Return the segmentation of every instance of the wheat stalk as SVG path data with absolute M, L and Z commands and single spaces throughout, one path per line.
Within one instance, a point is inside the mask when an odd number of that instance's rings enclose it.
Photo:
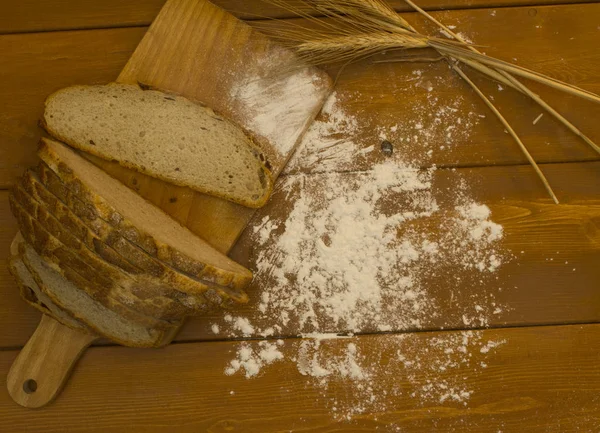
M 393 8 L 383 1 L 377 0 L 337 0 L 334 7 L 346 15 L 356 17 L 362 20 L 366 16 L 373 17 L 371 18 L 382 23 L 388 23 L 394 25 L 396 30 L 397 26 L 413 33 L 414 31 L 413 27 L 405 20 L 401 16 L 397 14 Z M 332 10 L 331 5 L 326 5 L 330 2 L 317 0 L 312 3 L 317 3 L 320 10 Z
M 582 98 L 587 99 L 593 102 L 600 103 L 600 96 L 594 93 L 550 77 L 535 71 L 501 60 L 485 55 L 476 52 L 472 52 L 467 49 L 453 45 L 448 45 L 444 42 L 440 42 L 435 40 L 430 40 L 430 46 L 446 53 L 462 61 L 469 59 L 481 62 L 498 70 L 502 70 L 526 78 L 539 82 L 548 86 Z
M 406 49 L 415 48 L 424 48 L 428 46 L 428 41 L 426 39 L 400 34 L 393 34 L 385 32 L 378 33 L 362 34 L 347 36 L 342 36 L 325 39 L 318 39 L 310 40 L 301 43 L 296 46 L 296 51 L 300 58 L 310 60 L 314 64 L 320 64 L 327 63 L 333 54 L 339 62 L 362 55 L 381 51 L 381 50 L 402 48 Z
M 293 46 L 301 59 L 316 64 L 350 61 L 390 49 L 409 49 L 431 47 L 447 58 L 456 72 L 467 82 L 501 122 L 520 147 L 554 201 L 558 203 L 557 198 L 544 175 L 516 133 L 495 106 L 458 66 L 452 59 L 459 61 L 498 81 L 528 96 L 580 137 L 600 154 L 600 148 L 577 128 L 526 86 L 516 79 L 512 74 L 534 80 L 563 91 L 596 102 L 600 102 L 600 97 L 593 93 L 542 74 L 483 54 L 415 4 L 410 0 L 405 0 L 408 4 L 447 32 L 454 40 L 434 38 L 423 35 L 418 32 L 386 3 L 382 0 L 297 0 L 302 8 L 292 6 L 288 0 L 265 0 L 302 16 L 321 27 L 319 31 L 298 28 L 295 32 L 279 32 L 278 36 L 282 41 L 294 42 Z M 332 19 L 331 22 L 315 17 L 306 11 L 311 9 Z
M 559 201 L 545 176 L 519 137 L 509 123 L 490 100 L 483 93 L 458 66 L 454 66 L 454 70 L 467 82 L 501 122 L 508 132 L 518 144 L 520 146 L 521 150 L 542 182 L 547 191 L 555 203 L 558 205 Z
M 600 153 L 600 147 L 589 138 L 557 111 L 543 100 L 540 96 L 536 94 L 506 71 L 493 69 L 474 61 L 465 61 L 463 62 L 496 80 L 525 94 L 537 103 L 554 117 L 566 126 L 570 130 L 581 138 L 597 152 Z M 465 42 L 460 36 L 444 25 L 410 0 L 404 0 L 408 4 L 458 41 Z M 480 53 L 475 47 L 469 45 L 468 49 L 476 53 Z
M 430 46 L 465 63 L 475 61 L 496 69 L 505 71 L 540 82 L 549 86 L 595 102 L 600 103 L 600 96 L 594 93 L 517 65 L 482 54 L 476 50 L 470 50 L 465 42 L 458 43 L 445 39 L 430 37 L 420 34 L 405 20 L 398 15 L 391 7 L 381 0 L 297 0 L 294 4 L 288 0 L 264 0 L 269 3 L 286 9 L 291 12 L 308 19 L 328 30 L 329 34 L 321 32 L 318 37 L 326 38 L 344 35 L 346 36 L 363 34 L 387 32 L 401 34 L 415 37 L 420 40 L 427 40 Z M 329 53 L 328 63 L 334 63 L 340 61 L 338 51 L 334 50 Z M 306 10 L 312 10 L 331 18 L 338 23 L 327 21 L 310 14 Z M 313 29 L 304 27 L 304 37 L 314 40 Z M 347 31 L 340 23 L 355 31 Z M 416 7 L 413 2 L 407 1 L 411 6 Z M 421 44 L 417 44 L 413 48 L 421 48 Z M 412 48 L 409 46 L 399 46 L 399 48 Z M 320 58 L 325 54 L 320 52 Z M 377 38 L 371 38 L 375 42 Z

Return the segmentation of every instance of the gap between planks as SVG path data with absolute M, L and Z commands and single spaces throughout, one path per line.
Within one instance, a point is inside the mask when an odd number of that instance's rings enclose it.
M 527 163 L 512 163 L 487 164 L 435 164 L 437 170 L 453 170 L 479 168 L 484 169 L 486 168 L 493 169 L 505 167 L 532 167 Z M 280 174 L 279 178 L 284 179 L 285 177 L 294 176 L 301 174 L 307 176 L 322 175 L 326 173 L 355 174 L 367 173 L 371 170 L 363 170 L 358 169 L 354 170 L 311 171 L 309 172 L 304 171 L 284 172 Z M 561 164 L 592 164 L 598 162 L 598 160 L 583 160 L 561 160 L 554 162 L 538 162 L 538 166 L 542 168 L 545 166 L 551 166 Z M 8 191 L 12 189 L 13 184 L 0 184 L 0 191 Z M 432 167 L 432 165 L 420 165 L 418 170 L 426 170 Z
M 130 6 L 133 11 L 128 13 L 139 18 L 117 20 L 118 12 L 114 12 L 117 22 L 103 22 L 104 16 L 97 20 L 87 17 L 92 21 L 88 24 L 81 24 L 81 16 L 83 11 L 75 12 L 74 17 L 65 16 L 55 13 L 44 13 L 45 8 L 39 5 L 49 4 L 51 11 L 57 9 L 53 2 L 48 0 L 41 2 L 37 1 L 31 4 L 31 9 L 35 7 L 37 16 L 44 16 L 41 21 L 49 20 L 44 15 L 54 15 L 55 22 L 68 23 L 61 26 L 35 27 L 36 16 L 29 16 L 21 27 L 18 22 L 19 18 L 10 14 L 22 14 L 20 10 L 12 11 L 4 11 L 4 15 L 17 23 L 3 23 L 0 18 L 0 35 L 39 33 L 108 29 L 146 27 L 150 25 L 162 5 L 160 0 L 148 6 L 150 10 L 145 9 L 146 5 L 139 5 L 132 1 Z M 452 0 L 435 0 L 421 1 L 417 4 L 427 11 L 451 11 L 485 9 L 496 9 L 519 8 L 589 4 L 598 2 L 596 0 L 490 0 L 471 0 L 472 4 L 457 4 Z M 289 19 L 298 17 L 286 11 L 267 4 L 262 0 L 258 0 L 259 6 L 252 5 L 248 8 L 248 3 L 238 0 L 212 0 L 216 5 L 223 8 L 240 19 L 247 21 L 255 21 L 269 19 Z M 411 7 L 402 0 L 387 0 L 398 13 L 416 13 Z M 265 14 L 257 13 L 267 8 L 274 9 Z M 111 15 L 103 10 L 99 10 L 98 15 Z M 87 15 L 93 15 L 95 11 L 87 11 Z M 110 8 L 110 2 L 106 2 L 105 8 Z M 242 3 L 242 8 L 235 7 Z
M 516 329 L 528 329 L 556 327 L 599 325 L 600 321 L 592 321 L 558 322 L 551 323 L 520 325 L 495 325 L 484 327 L 478 327 L 460 328 L 456 327 L 440 329 L 430 328 L 426 328 L 415 330 L 380 332 L 368 332 L 349 334 L 342 332 L 337 333 L 340 338 L 356 338 L 382 336 L 409 335 L 416 334 L 429 334 L 442 335 L 451 333 L 473 331 L 477 332 L 489 330 L 500 331 Z M 273 341 L 282 340 L 289 341 L 305 339 L 311 340 L 310 336 L 306 338 L 301 335 L 290 335 L 286 336 L 250 337 L 247 338 L 239 337 L 212 339 L 198 339 L 174 340 L 168 345 L 197 344 L 248 342 Z M 92 344 L 89 348 L 96 347 L 126 347 L 105 339 L 100 339 Z M 0 352 L 20 351 L 23 346 L 0 346 Z M 326 334 L 334 334 L 331 331 Z M 335 338 L 324 338 L 326 339 L 336 339 Z

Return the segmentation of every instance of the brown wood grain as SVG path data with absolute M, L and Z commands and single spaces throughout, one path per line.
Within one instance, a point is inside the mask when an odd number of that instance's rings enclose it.
M 443 62 L 425 62 L 390 64 L 375 64 L 371 62 L 402 56 L 385 55 L 373 58 L 344 70 L 336 86 L 338 99 L 347 114 L 356 118 L 361 126 L 352 138 L 363 148 L 380 144 L 380 137 L 374 131 L 385 131 L 408 159 L 423 160 L 423 151 L 432 150 L 429 162 L 441 166 L 463 166 L 526 163 L 525 157 L 500 123 L 468 85 Z M 580 13 L 572 6 L 514 8 L 496 11 L 493 17 L 488 10 L 453 11 L 434 13 L 435 17 L 448 25 L 453 25 L 488 55 L 509 61 L 583 87 L 594 92 L 600 92 L 600 86 L 593 83 L 600 67 L 600 57 L 593 61 L 593 48 L 600 40 L 596 26 L 584 24 Z M 499 88 L 496 83 L 465 67 L 473 79 L 493 101 L 519 135 L 537 162 L 598 160 L 600 155 L 528 98 L 509 89 Z M 600 113 L 600 105 L 585 102 L 535 83 L 524 81 L 537 93 L 596 142 L 600 142 L 600 132 L 594 120 Z M 352 165 L 352 169 L 367 169 L 379 156 L 374 151 Z M 577 41 L 587 61 L 579 64 L 567 47 L 572 47 Z M 327 165 L 313 164 L 301 169 L 312 172 L 332 170 L 330 160 Z M 419 30 L 435 31 L 430 25 L 415 17 L 408 17 Z M 431 129 L 432 134 L 423 138 L 415 123 L 427 130 L 437 117 L 442 121 Z M 453 116 L 439 115 L 437 111 L 448 107 L 458 108 Z M 408 139 L 419 135 L 419 143 L 398 143 L 397 138 Z M 436 52 L 423 50 L 420 57 L 435 58 Z M 582 6 L 600 13 L 600 4 Z M 448 140 L 442 130 L 447 128 L 455 128 Z M 398 126 L 399 133 L 390 134 L 390 128 Z M 511 22 L 511 33 L 506 33 L 506 22 Z M 534 126 L 533 121 L 542 113 L 546 113 Z M 580 35 L 573 34 L 574 27 L 583 31 Z M 331 68 L 332 77 L 337 69 Z M 457 122 L 461 117 L 463 126 Z
M 73 2 L 62 0 L 26 0 L 18 2 L 5 2 L 0 19 L 0 33 L 13 33 L 92 28 L 139 26 L 148 26 L 158 13 L 165 0 L 138 0 L 126 2 L 115 0 L 100 2 L 88 0 Z M 593 2 L 595 0 L 422 0 L 417 3 L 426 10 L 484 8 L 577 3 Z M 244 19 L 254 19 L 262 17 L 275 17 L 279 18 L 290 17 L 290 13 L 282 9 L 273 7 L 260 0 L 214 0 L 213 3 Z M 401 0 L 393 0 L 389 2 L 396 10 L 404 12 L 410 11 L 410 7 Z
M 490 319 L 490 326 L 545 324 L 600 321 L 600 293 L 596 289 L 600 280 L 600 273 L 596 264 L 600 259 L 600 196 L 600 163 L 562 164 L 544 166 L 550 182 L 562 189 L 563 204 L 556 206 L 545 196 L 544 187 L 535 183 L 535 176 L 531 167 L 492 167 L 451 170 L 439 170 L 434 177 L 432 189 L 441 209 L 452 211 L 451 197 L 459 178 L 463 179 L 469 187 L 469 195 L 490 207 L 493 220 L 503 226 L 505 232 L 501 247 L 515 256 L 498 270 L 493 280 L 480 283 L 471 272 L 449 267 L 445 273 L 443 269 L 427 281 L 430 295 L 437 305 L 444 305 L 439 316 L 427 318 L 422 324 L 423 329 L 466 328 L 462 315 L 465 310 L 460 307 L 479 295 L 493 293 L 497 303 L 509 307 L 503 313 Z M 252 234 L 254 224 L 259 225 L 265 215 L 285 220 L 292 208 L 292 203 L 284 198 L 286 193 L 274 194 L 272 201 L 257 213 L 232 253 L 232 257 L 253 269 L 259 252 Z M 256 307 L 263 289 L 254 281 L 248 290 L 251 300 L 249 304 L 232 308 L 229 314 L 246 316 L 260 329 L 270 325 Z M 222 313 L 190 319 L 179 334 L 180 339 L 192 339 L 204 331 L 203 338 L 215 338 L 210 329 L 211 323 L 222 323 Z M 438 231 L 440 219 L 431 218 L 414 227 L 418 231 Z M 319 190 L 323 183 L 317 173 L 305 179 L 305 190 Z M 393 212 L 402 212 L 402 200 L 385 208 Z M 345 178 L 361 176 L 357 174 L 346 173 Z M 374 325 L 369 331 L 377 331 Z
M 0 85 L 0 164 L 0 185 L 4 187 L 12 183 L 15 178 L 36 161 L 35 150 L 42 131 L 36 125 L 42 113 L 45 96 L 59 89 L 73 84 L 102 83 L 114 80 L 145 33 L 145 29 L 131 29 L 97 30 L 91 33 L 87 31 L 44 33 L 21 35 L 5 35 L 0 37 L 0 51 L 3 61 L 1 66 L 3 78 Z
M 40 115 L 45 97 L 54 90 L 70 84 L 108 82 L 116 77 L 144 33 L 145 29 L 135 28 L 0 36 L 0 52 L 4 65 L 11 65 L 0 85 L 0 186 L 10 185 L 15 176 L 34 161 L 34 151 L 39 135 L 36 123 Z M 357 115 L 364 128 L 359 138 L 364 146 L 378 143 L 378 136 L 372 129 L 417 121 L 421 115 L 414 108 L 428 101 L 428 82 L 432 86 L 441 106 L 459 97 L 464 98 L 462 116 L 470 112 L 487 116 L 474 126 L 469 134 L 458 138 L 443 149 L 436 148 L 428 162 L 443 166 L 462 166 L 524 163 L 524 158 L 516 145 L 473 93 L 441 63 L 427 64 L 398 63 L 373 65 L 359 64 L 346 69 L 337 86 L 348 113 Z M 437 14 L 450 24 L 455 23 L 477 42 L 483 44 L 489 53 L 508 60 L 516 56 L 517 62 L 595 91 L 600 91 L 600 83 L 597 72 L 600 68 L 600 52 L 594 49 L 600 36 L 595 18 L 600 12 L 600 4 L 536 7 L 536 16 L 531 16 L 526 8 L 498 9 L 495 17 L 485 10 L 454 11 Z M 557 122 L 546 115 L 534 126 L 532 121 L 540 114 L 541 110 L 524 97 L 508 90 L 498 92 L 495 84 L 479 79 L 505 113 L 536 159 L 541 162 L 593 160 L 599 156 Z M 593 139 L 600 142 L 600 134 L 597 123 L 599 106 L 557 92 L 532 86 Z M 415 86 L 414 70 L 422 70 L 421 86 Z M 374 161 L 367 159 L 362 162 L 364 168 Z M 416 150 L 409 147 L 402 150 L 414 154 Z
M 478 339 L 506 342 L 490 353 L 474 350 L 470 362 L 455 370 L 433 374 L 425 367 L 408 379 L 407 374 L 378 375 L 372 383 L 377 387 L 396 383 L 403 392 L 387 397 L 387 408 L 370 410 L 347 421 L 334 421 L 331 416 L 331 401 L 346 405 L 359 398 L 348 382 L 333 381 L 326 393 L 310 386 L 292 361 L 276 363 L 255 380 L 223 375 L 223 369 L 234 356 L 235 342 L 179 343 L 161 350 L 137 350 L 119 347 L 93 347 L 84 357 L 60 400 L 43 410 L 32 412 L 17 406 L 5 391 L 0 393 L 0 431 L 138 431 L 153 432 L 244 431 L 382 431 L 501 432 L 595 431 L 600 429 L 600 375 L 598 365 L 600 324 L 474 331 Z M 490 206 L 494 219 L 505 227 L 504 246 L 518 256 L 501 270 L 500 283 L 508 287 L 496 299 L 512 308 L 492 320 L 491 326 L 600 322 L 599 272 L 600 248 L 599 162 L 542 165 L 563 204 L 552 206 L 528 165 L 499 166 L 524 162 L 519 153 L 488 116 L 466 139 L 420 163 L 445 166 L 498 165 L 437 171 L 434 188 L 442 192 L 460 176 L 470 185 L 470 195 Z M 73 83 L 112 81 L 145 32 L 145 28 L 0 36 L 0 54 L 10 62 L 9 78 L 0 81 L 0 185 L 7 186 L 34 159 L 33 152 L 39 133 L 34 127 L 46 93 Z M 599 91 L 596 24 L 597 5 L 563 7 L 499 9 L 493 17 L 488 10 L 443 13 L 437 16 L 458 27 L 498 56 L 516 56 L 519 62 L 594 90 Z M 389 127 L 399 118 L 410 120 L 411 107 L 424 102 L 428 94 L 405 83 L 415 70 L 422 70 L 425 82 L 435 82 L 442 103 L 463 94 L 476 112 L 485 112 L 473 96 L 439 64 L 361 65 L 347 69 L 340 82 L 340 90 L 355 97 L 346 97 L 345 106 L 365 123 L 362 145 L 378 144 L 376 126 Z M 10 14 L 0 15 L 0 32 L 143 25 L 151 21 L 163 2 L 151 0 L 126 4 L 41 2 L 31 9 L 28 1 L 8 5 Z M 508 92 L 495 92 L 493 85 L 483 84 L 508 113 L 537 159 L 544 162 L 592 161 L 598 158 L 546 116 L 535 128 L 530 124 L 540 111 L 525 100 Z M 0 268 L 0 328 L 0 376 L 4 378 L 18 351 L 34 330 L 40 315 L 21 301 L 5 266 Z M 370 362 L 391 366 L 395 360 L 398 335 L 359 336 L 353 340 Z M 597 140 L 597 107 L 550 92 L 543 94 Z M 466 404 L 410 396 L 429 380 L 452 381 L 474 392 Z M 539 4 L 532 0 L 425 0 L 419 3 L 427 9 L 498 7 Z M 179 342 L 215 338 L 209 327 L 224 314 L 220 311 L 189 321 L 178 337 Z M 0 191 L 0 252 L 0 260 L 4 262 L 16 227 L 8 211 L 6 191 Z M 455 332 L 412 333 L 402 338 L 402 347 L 430 359 L 435 354 L 422 352 L 432 340 L 458 336 Z M 465 327 L 450 302 L 444 319 L 432 318 L 424 328 Z M 233 255 L 246 264 L 253 261 L 252 243 L 246 233 Z M 257 216 L 289 212 L 290 204 L 279 195 Z M 473 296 L 478 287 L 458 284 L 454 289 L 455 303 Z M 158 204 L 182 220 L 188 219 L 164 195 Z M 448 301 L 448 281 L 439 281 L 434 298 L 440 302 Z M 335 340 L 322 343 L 332 353 L 340 353 L 350 340 Z M 375 152 L 356 167 L 363 170 L 382 160 Z M 285 340 L 285 355 L 297 353 L 299 340 Z M 306 167 L 315 185 L 325 167 Z M 251 316 L 256 313 L 254 303 L 232 312 Z M 263 15 L 257 2 L 246 2 L 243 7 Z M 239 0 L 221 0 L 220 4 L 238 9 Z M 419 156 L 416 148 L 407 147 L 407 157 Z M 180 190 L 178 200 L 189 200 L 189 193 Z M 509 34 L 504 31 L 507 21 L 512 24 Z
M 329 432 L 345 431 L 360 432 L 382 431 L 423 432 L 538 432 L 597 431 L 600 426 L 598 411 L 600 391 L 600 371 L 598 367 L 600 348 L 600 325 L 587 325 L 487 330 L 474 333 L 470 338 L 504 343 L 484 354 L 476 347 L 467 351 L 471 356 L 465 366 L 441 372 L 427 367 L 412 371 L 412 377 L 399 364 L 397 351 L 399 346 L 408 359 L 421 355 L 430 360 L 438 359 L 438 349 L 425 353 L 433 339 L 460 338 L 455 332 L 420 333 L 405 335 L 401 341 L 397 336 L 366 336 L 353 339 L 324 341 L 320 350 L 333 354 L 343 351 L 349 342 L 354 342 L 365 357 L 362 366 L 381 365 L 371 384 L 376 390 L 401 389 L 399 393 L 385 396 L 386 408 L 370 409 L 347 420 L 334 420 L 331 407 L 337 405 L 342 413 L 344 405 L 360 404 L 361 395 L 350 381 L 332 380 L 325 392 L 299 373 L 296 364 L 289 359 L 297 350 L 300 340 L 287 340 L 281 349 L 287 358 L 264 368 L 257 378 L 247 379 L 241 375 L 227 376 L 222 373 L 237 348 L 235 342 L 177 344 L 158 350 L 138 350 L 119 347 L 92 348 L 82 357 L 60 399 L 41 410 L 33 411 L 17 406 L 4 391 L 0 392 L 0 431 L 89 432 L 224 432 L 234 431 L 262 433 L 290 431 Z M 428 380 L 438 383 L 456 383 L 457 387 L 473 392 L 464 404 L 448 400 L 440 403 L 439 396 L 424 400 L 421 388 Z M 2 381 L 17 352 L 0 351 L 0 375 Z
M 543 187 L 537 183 L 532 169 L 527 166 L 464 168 L 456 170 L 438 170 L 434 178 L 433 189 L 437 191 L 441 206 L 450 206 L 442 201 L 445 191 L 462 178 L 469 186 L 470 196 L 492 208 L 492 220 L 503 224 L 505 232 L 503 247 L 517 256 L 497 271 L 498 279 L 484 289 L 478 284 L 468 285 L 469 278 L 460 283 L 440 277 L 432 280 L 431 298 L 442 305 L 453 295 L 457 304 L 447 304 L 441 316 L 428 318 L 422 325 L 426 329 L 445 327 L 467 328 L 460 315 L 461 308 L 454 308 L 483 292 L 494 293 L 498 304 L 507 305 L 509 309 L 491 319 L 489 326 L 548 324 L 594 322 L 600 321 L 600 293 L 597 289 L 600 278 L 600 268 L 596 265 L 600 259 L 600 162 L 554 164 L 543 166 L 563 203 L 557 206 L 550 203 Z M 0 272 L 0 292 L 4 301 L 0 306 L 0 328 L 12 330 L 0 336 L 0 347 L 21 347 L 33 331 L 39 320 L 39 313 L 20 299 L 16 287 L 3 266 Z M 218 310 L 200 317 L 190 318 L 177 337 L 178 341 L 201 340 L 220 338 L 211 332 L 210 324 L 222 322 L 223 310 Z M 10 243 L 17 227 L 9 212 L 6 192 L 0 192 L 0 213 L 3 223 L 0 227 L 0 260 L 6 260 Z M 249 291 L 251 299 L 249 304 L 236 307 L 229 313 L 247 316 L 258 325 L 265 325 L 256 308 L 261 287 L 252 286 Z M 257 214 L 254 221 L 260 221 L 264 215 L 283 216 L 291 210 L 291 204 L 280 194 L 276 194 L 271 203 Z M 234 258 L 252 267 L 255 253 L 248 229 L 233 253 Z M 318 184 L 320 175 L 314 174 L 312 184 Z M 461 272 L 458 277 L 468 277 L 468 273 Z M 504 291 L 496 292 L 497 287 L 505 287 Z
M 23 407 L 30 408 L 39 408 L 49 403 L 60 393 L 77 361 L 91 343 L 98 338 L 96 335 L 85 333 L 78 329 L 73 329 L 64 325 L 47 315 L 43 315 L 41 320 L 34 334 L 28 341 L 12 365 L 6 379 L 9 393 L 12 399 Z

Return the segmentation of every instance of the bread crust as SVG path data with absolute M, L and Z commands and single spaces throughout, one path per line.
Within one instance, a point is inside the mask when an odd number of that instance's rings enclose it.
M 64 325 L 70 328 L 79 330 L 90 333 L 92 332 L 87 326 L 72 316 L 69 312 L 62 309 L 55 304 L 50 297 L 46 295 L 46 299 L 42 300 L 36 290 L 41 290 L 35 281 L 34 277 L 30 272 L 19 255 L 11 257 L 9 264 L 9 271 L 15 280 L 19 288 L 20 295 L 25 302 L 42 313 L 50 316 Z M 34 280 L 35 288 L 25 282 L 21 274 L 22 272 L 26 272 Z M 58 310 L 62 314 L 56 314 Z
M 158 178 L 173 184 L 186 187 L 252 208 L 259 208 L 265 205 L 271 195 L 273 187 L 273 180 L 270 170 L 264 165 L 264 157 L 252 135 L 239 126 L 202 104 L 172 93 L 168 93 L 155 89 L 149 89 L 145 91 L 161 93 L 174 101 L 179 100 L 190 102 L 202 107 L 211 115 L 218 120 L 228 122 L 242 131 L 250 144 L 251 150 L 255 155 L 260 170 L 258 176 L 263 187 L 263 193 L 260 197 L 254 198 L 249 197 L 239 198 L 232 197 L 216 189 L 210 189 L 205 186 L 188 182 L 184 182 L 162 173 L 150 169 L 145 165 L 123 160 L 114 160 L 121 165 L 153 177 Z M 48 108 L 56 98 L 67 92 L 71 92 L 75 89 L 87 89 L 101 86 L 92 86 L 78 85 L 61 89 L 48 96 L 45 102 L 44 116 L 39 124 L 51 135 L 57 139 L 72 146 L 83 150 L 100 158 L 108 160 L 114 159 L 94 146 L 83 145 L 76 140 L 60 132 L 50 125 Z M 144 90 L 135 85 L 127 85 L 116 83 L 109 83 L 103 87 L 110 89 L 110 86 Z
M 98 256 L 94 264 L 98 267 L 98 261 L 103 260 L 119 268 L 124 272 L 130 274 L 131 279 L 139 278 L 152 285 L 160 287 L 162 295 L 177 304 L 182 315 L 196 314 L 205 311 L 207 301 L 201 293 L 190 293 L 183 290 L 178 290 L 172 286 L 174 279 L 157 278 L 149 274 L 129 261 L 121 254 L 92 233 L 83 223 L 79 223 L 68 215 L 68 209 L 64 207 L 57 212 L 55 208 L 48 207 L 38 202 L 18 185 L 13 190 L 13 194 L 19 203 L 37 220 L 45 224 L 49 229 L 51 233 L 61 233 L 59 239 L 68 247 L 77 251 L 84 246 L 93 254 Z M 209 288 L 205 286 L 205 293 Z
M 82 250 L 80 255 L 67 247 L 44 226 L 30 215 L 15 201 L 13 197 L 9 195 L 9 202 L 23 236 L 39 255 L 48 261 L 49 266 L 86 293 L 93 299 L 108 308 L 128 319 L 150 328 L 170 329 L 175 325 L 170 321 L 183 319 L 183 314 L 175 314 L 171 311 L 166 314 L 161 310 L 162 304 L 149 304 L 157 301 L 156 295 L 149 292 L 143 285 L 126 290 L 88 262 L 89 256 Z M 148 315 L 147 311 L 161 313 L 169 318 Z M 142 306 L 146 311 L 143 313 L 138 310 Z
M 21 256 L 24 263 L 30 272 L 32 276 L 40 288 L 55 304 L 59 305 L 62 309 L 70 314 L 73 318 L 82 322 L 98 334 L 110 339 L 118 344 L 126 346 L 143 348 L 150 347 L 159 347 L 164 344 L 165 339 L 172 335 L 172 329 L 159 329 L 147 328 L 148 334 L 151 339 L 147 341 L 135 341 L 125 340 L 115 335 L 103 331 L 91 321 L 87 320 L 84 316 L 77 311 L 72 310 L 66 307 L 59 297 L 54 294 L 47 288 L 45 283 L 35 270 L 34 266 L 29 262 L 25 254 L 25 244 L 20 245 Z
M 242 289 L 248 285 L 252 279 L 252 273 L 246 269 L 238 273 L 220 269 L 210 264 L 201 263 L 183 254 L 170 245 L 156 239 L 148 233 L 137 227 L 128 220 L 126 216 L 120 214 L 108 203 L 80 181 L 73 172 L 50 147 L 49 140 L 42 138 L 38 154 L 45 164 L 39 164 L 39 176 L 43 184 L 54 194 L 66 203 L 68 207 L 75 211 L 82 206 L 80 217 L 86 216 L 86 222 L 91 228 L 95 229 L 99 223 L 94 220 L 100 218 L 115 228 L 118 234 L 141 248 L 149 254 L 178 270 L 206 282 L 221 286 Z
M 21 181 L 21 186 L 29 195 L 56 217 L 63 225 L 89 248 L 103 258 L 128 272 L 145 275 L 156 278 L 168 285 L 173 287 L 173 298 L 178 299 L 184 299 L 184 306 L 189 308 L 189 314 L 195 314 L 206 311 L 206 300 L 203 294 L 210 290 L 214 291 L 217 296 L 211 297 L 214 299 L 230 297 L 238 302 L 247 302 L 248 298 L 245 292 L 236 288 L 223 287 L 199 280 L 180 272 L 165 264 L 145 251 L 124 238 L 106 222 L 99 218 L 94 218 L 92 223 L 88 225 L 90 213 L 87 207 L 75 198 L 71 197 L 67 201 L 80 203 L 74 207 L 82 210 L 79 216 L 57 197 L 50 192 L 36 177 L 34 173 L 27 171 Z M 127 262 L 122 266 L 121 260 L 112 260 L 112 255 L 107 251 L 113 251 Z M 134 269 L 129 269 L 131 264 Z

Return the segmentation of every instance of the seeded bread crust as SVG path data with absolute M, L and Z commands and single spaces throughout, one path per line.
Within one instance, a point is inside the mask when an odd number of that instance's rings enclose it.
M 47 98 L 42 124 L 51 135 L 70 145 L 105 159 L 118 161 L 122 165 L 163 180 L 254 208 L 264 206 L 273 188 L 271 173 L 263 163 L 264 157 L 251 138 L 239 127 L 202 104 L 193 102 L 184 97 L 155 90 L 144 90 L 136 85 L 112 83 L 107 85 L 83 86 L 74 86 L 59 90 Z M 110 125 L 110 131 L 106 129 L 105 124 Z
M 47 282 L 41 274 L 42 271 L 48 273 L 54 273 L 54 280 L 62 280 L 64 285 L 71 287 L 70 290 L 79 290 L 70 283 L 51 267 L 50 264 L 40 257 L 37 265 L 29 258 L 36 254 L 34 249 L 24 241 L 19 246 L 20 255 L 24 263 L 38 286 L 42 291 L 46 295 L 57 305 L 64 311 L 68 312 L 74 319 L 84 323 L 96 333 L 108 338 L 117 343 L 125 346 L 134 347 L 160 347 L 172 339 L 173 330 L 157 329 L 149 328 L 145 329 L 135 322 L 126 319 L 122 317 L 118 319 L 136 329 L 142 332 L 142 337 L 126 339 L 119 335 L 119 331 L 113 331 L 107 326 L 101 326 L 85 313 L 85 308 L 81 305 L 77 305 L 76 308 L 69 308 L 69 304 L 52 288 L 52 283 Z M 93 299 L 89 298 L 86 294 L 80 292 L 80 296 L 84 296 L 88 303 L 96 303 Z M 75 307 L 72 302 L 70 307 Z M 46 267 L 40 270 L 40 266 Z
M 190 308 L 190 315 L 205 311 L 205 295 L 215 303 L 220 305 L 228 296 L 238 302 L 247 302 L 248 298 L 245 292 L 239 289 L 217 286 L 209 282 L 203 282 L 178 271 L 167 265 L 124 238 L 107 223 L 100 218 L 96 218 L 89 224 L 89 218 L 90 212 L 84 204 L 63 189 L 59 187 L 60 194 L 70 196 L 66 201 L 71 203 L 78 202 L 73 208 L 82 210 L 79 216 L 42 184 L 35 173 L 28 171 L 23 177 L 20 185 L 28 194 L 57 218 L 74 236 L 83 241 L 87 247 L 105 259 L 129 272 L 151 276 L 156 278 L 193 298 L 183 298 L 184 305 Z M 126 265 L 122 267 L 119 260 L 111 261 L 111 256 L 106 254 L 106 249 L 112 250 L 127 261 Z M 129 264 L 135 266 L 134 270 L 127 269 Z M 181 298 L 182 294 L 176 294 L 177 299 Z
M 91 332 L 88 327 L 55 304 L 39 287 L 31 274 L 19 256 L 15 256 L 10 259 L 9 266 L 9 271 L 14 278 L 19 288 L 20 294 L 23 300 L 28 304 L 42 313 L 50 316 L 64 325 L 68 327 L 86 332 Z
M 36 252 L 48 262 L 49 266 L 86 293 L 96 301 L 129 320 L 134 321 L 149 328 L 170 329 L 175 325 L 171 321 L 150 316 L 140 312 L 134 308 L 135 304 L 140 304 L 145 300 L 156 301 L 156 295 L 148 291 L 145 286 L 137 288 L 137 292 L 131 290 L 127 291 L 81 258 L 78 254 L 69 249 L 29 214 L 9 196 L 9 202 L 25 241 L 33 247 Z M 138 298 L 142 295 L 146 298 Z
M 127 216 L 119 214 L 105 199 L 101 197 L 79 179 L 72 169 L 62 162 L 60 156 L 54 151 L 53 146 L 64 146 L 47 139 L 42 139 L 38 154 L 51 171 L 62 181 L 63 187 L 70 191 L 87 206 L 88 211 L 94 212 L 96 216 L 118 229 L 119 234 L 140 247 L 150 254 L 180 271 L 206 281 L 210 281 L 216 285 L 243 288 L 249 284 L 252 278 L 252 272 L 238 265 L 239 271 L 234 272 L 220 269 L 210 264 L 199 262 L 181 253 L 176 247 L 158 240 L 150 234 L 144 231 L 130 222 Z M 62 199 L 60 195 L 55 192 L 50 184 L 51 178 L 44 166 L 40 166 L 40 178 L 46 187 Z M 67 204 L 73 210 L 76 205 Z M 190 232 L 190 237 L 197 238 L 194 234 Z

